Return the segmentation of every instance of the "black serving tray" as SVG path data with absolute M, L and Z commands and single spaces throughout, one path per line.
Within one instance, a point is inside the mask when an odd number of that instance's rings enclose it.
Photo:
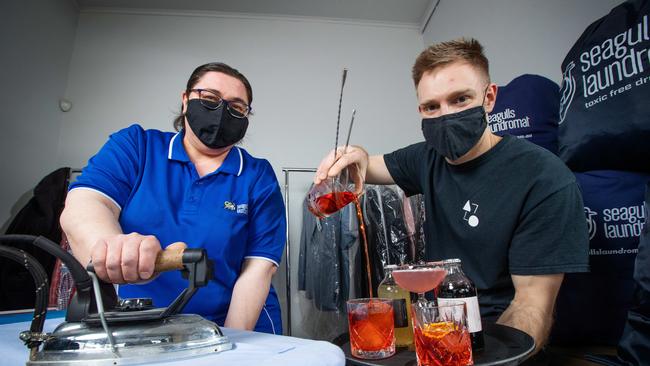
M 475 366 L 483 366 L 502 365 L 506 366 L 517 365 L 524 361 L 526 357 L 534 350 L 534 339 L 524 332 L 514 328 L 502 325 L 489 323 L 483 324 L 485 345 L 484 349 L 474 353 L 473 357 Z M 373 366 L 377 365 L 396 366 L 417 366 L 416 356 L 414 351 L 410 351 L 406 349 L 397 349 L 396 354 L 388 358 L 380 360 L 364 360 L 353 357 L 350 352 L 349 335 L 345 334 L 333 342 L 341 347 L 345 354 L 348 365 Z

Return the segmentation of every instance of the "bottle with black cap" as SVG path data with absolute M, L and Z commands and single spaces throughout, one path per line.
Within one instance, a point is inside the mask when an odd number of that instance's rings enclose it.
M 443 262 L 447 273 L 445 278 L 438 289 L 437 296 L 438 304 L 443 306 L 446 302 L 453 301 L 464 301 L 466 305 L 468 329 L 471 335 L 472 349 L 475 351 L 483 349 L 484 345 L 484 340 L 476 288 L 474 284 L 465 274 L 462 270 L 460 259 L 448 259 Z

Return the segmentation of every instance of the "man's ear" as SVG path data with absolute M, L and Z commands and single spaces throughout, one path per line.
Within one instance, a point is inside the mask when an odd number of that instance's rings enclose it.
M 484 108 L 488 114 L 489 113 L 494 109 L 498 90 L 498 86 L 496 84 L 492 83 L 488 86 L 486 93 Z

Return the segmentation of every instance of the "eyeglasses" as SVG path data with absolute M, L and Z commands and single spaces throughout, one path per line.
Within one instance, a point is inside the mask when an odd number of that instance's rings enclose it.
M 251 107 L 245 103 L 240 101 L 229 101 L 224 99 L 218 94 L 215 91 L 206 89 L 190 89 L 198 94 L 200 103 L 206 108 L 213 110 L 220 108 L 224 102 L 228 111 L 233 117 L 240 118 L 245 118 L 251 113 Z

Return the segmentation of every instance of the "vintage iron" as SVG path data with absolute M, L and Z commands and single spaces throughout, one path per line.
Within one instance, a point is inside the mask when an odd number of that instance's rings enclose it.
M 46 238 L 20 235 L 0 235 L 0 255 L 10 258 L 6 253 L 12 250 L 16 261 L 21 260 L 32 273 L 39 264 L 26 259 L 29 255 L 22 251 L 7 247 L 1 244 L 30 243 L 61 259 L 71 272 L 75 282 L 76 292 L 67 309 L 65 320 L 51 333 L 42 333 L 42 327 L 46 312 L 37 294 L 37 303 L 31 329 L 21 333 L 20 337 L 30 349 L 30 356 L 27 365 L 128 365 L 175 360 L 224 351 L 232 348 L 232 344 L 216 324 L 195 314 L 179 314 L 198 288 L 206 285 L 212 277 L 212 265 L 203 249 L 186 249 L 174 252 L 168 250 L 161 253 L 156 262 L 156 272 L 179 269 L 188 280 L 188 286 L 167 308 L 154 308 L 151 299 L 118 299 L 113 285 L 99 281 L 90 267 L 87 272 L 74 257 Z M 37 289 L 45 285 L 47 294 L 47 278 L 37 273 L 32 275 L 37 283 Z

